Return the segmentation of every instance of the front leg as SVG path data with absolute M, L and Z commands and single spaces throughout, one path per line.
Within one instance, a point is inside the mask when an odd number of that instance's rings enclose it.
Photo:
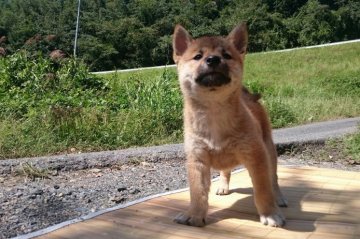
M 180 214 L 173 220 L 178 223 L 187 225 L 200 227 L 205 226 L 205 219 L 207 214 L 208 208 L 208 197 L 210 186 L 210 167 L 208 155 L 206 152 L 198 154 L 191 152 L 187 157 L 187 168 L 188 178 L 190 189 L 190 206 L 187 212 Z

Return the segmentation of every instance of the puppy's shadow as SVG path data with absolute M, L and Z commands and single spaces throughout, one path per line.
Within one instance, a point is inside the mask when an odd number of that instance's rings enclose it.
M 302 210 L 302 205 L 305 200 L 307 204 L 315 203 L 327 203 L 330 205 L 333 201 L 334 195 L 338 195 L 343 191 L 335 190 L 321 189 L 307 185 L 302 182 L 302 185 L 295 185 L 286 187 L 282 187 L 283 194 L 288 196 L 289 203 L 288 207 L 284 207 L 280 208 L 287 220 L 287 222 L 283 228 L 290 231 L 305 232 L 312 232 L 316 230 L 316 222 L 325 217 L 338 216 L 343 214 L 343 218 L 348 218 L 348 209 L 345 207 L 353 202 L 348 202 L 344 201 L 341 205 L 345 208 L 339 209 L 338 215 L 333 215 L 325 213 L 307 211 Z M 226 219 L 242 219 L 251 220 L 260 223 L 259 217 L 254 203 L 253 188 L 238 188 L 230 191 L 230 196 L 237 196 L 233 194 L 241 194 L 242 198 L 238 200 L 227 208 L 216 210 L 216 208 L 209 213 L 207 223 L 210 225 Z M 317 193 L 320 195 L 329 195 L 329 198 L 310 196 Z M 216 196 L 219 197 L 226 197 L 227 195 L 223 196 Z M 352 194 L 355 192 L 348 192 Z M 247 195 L 245 198 L 243 194 Z

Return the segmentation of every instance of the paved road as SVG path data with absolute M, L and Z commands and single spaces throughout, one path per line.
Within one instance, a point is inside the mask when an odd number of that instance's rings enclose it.
M 273 131 L 274 140 L 276 144 L 289 144 L 319 141 L 323 141 L 330 138 L 340 137 L 346 134 L 352 133 L 356 131 L 359 127 L 360 123 L 360 117 L 355 118 L 345 119 L 316 123 L 310 124 L 289 128 L 277 129 Z
M 0 175 L 8 174 L 17 169 L 20 169 L 23 162 L 27 162 L 38 168 L 44 168 L 54 170 L 76 170 L 97 167 L 102 167 L 126 162 L 133 159 L 143 159 L 155 161 L 178 158 L 184 158 L 183 144 L 166 145 L 150 147 L 143 147 L 120 150 L 88 153 L 48 156 L 35 158 L 17 159 L 0 160 Z M 360 122 L 360 117 L 347 119 L 310 124 L 291 128 L 278 129 L 273 131 L 274 139 L 275 143 L 282 148 L 298 144 L 309 142 L 321 142 L 329 138 L 339 137 L 356 131 Z

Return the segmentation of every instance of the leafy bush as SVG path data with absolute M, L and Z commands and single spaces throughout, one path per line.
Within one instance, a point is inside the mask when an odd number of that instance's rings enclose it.
M 72 59 L 55 62 L 49 60 L 39 55 L 34 56 L 26 52 L 19 52 L 0 60 L 1 69 L 0 76 L 0 158 L 9 157 L 34 156 L 42 154 L 51 154 L 55 152 L 64 152 L 71 148 L 88 151 L 121 148 L 137 145 L 159 144 L 170 140 L 175 141 L 181 137 L 182 131 L 182 102 L 174 71 L 164 70 L 162 74 L 152 79 L 145 79 L 135 74 L 121 81 L 103 78 L 90 74 L 86 66 L 82 62 Z M 114 82 L 110 86 L 109 81 Z
M 60 62 L 53 62 L 45 58 L 41 55 L 31 55 L 25 51 L 20 51 L 2 60 L 3 67 L 0 72 L 0 116 L 16 115 L 18 117 L 23 117 L 33 109 L 38 108 L 63 108 L 63 110 L 75 107 L 94 106 L 99 104 L 96 98 L 106 93 L 108 89 L 105 83 L 99 78 L 89 73 L 85 65 L 73 59 L 63 60 Z

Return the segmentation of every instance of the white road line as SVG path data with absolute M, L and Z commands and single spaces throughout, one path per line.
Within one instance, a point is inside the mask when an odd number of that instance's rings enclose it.
M 129 72 L 143 70 L 157 69 L 164 68 L 171 68 L 177 66 L 175 65 L 165 65 L 163 66 L 146 67 L 145 67 L 129 69 L 119 70 L 107 71 L 93 72 L 90 73 L 94 74 L 101 74 L 118 73 Z

